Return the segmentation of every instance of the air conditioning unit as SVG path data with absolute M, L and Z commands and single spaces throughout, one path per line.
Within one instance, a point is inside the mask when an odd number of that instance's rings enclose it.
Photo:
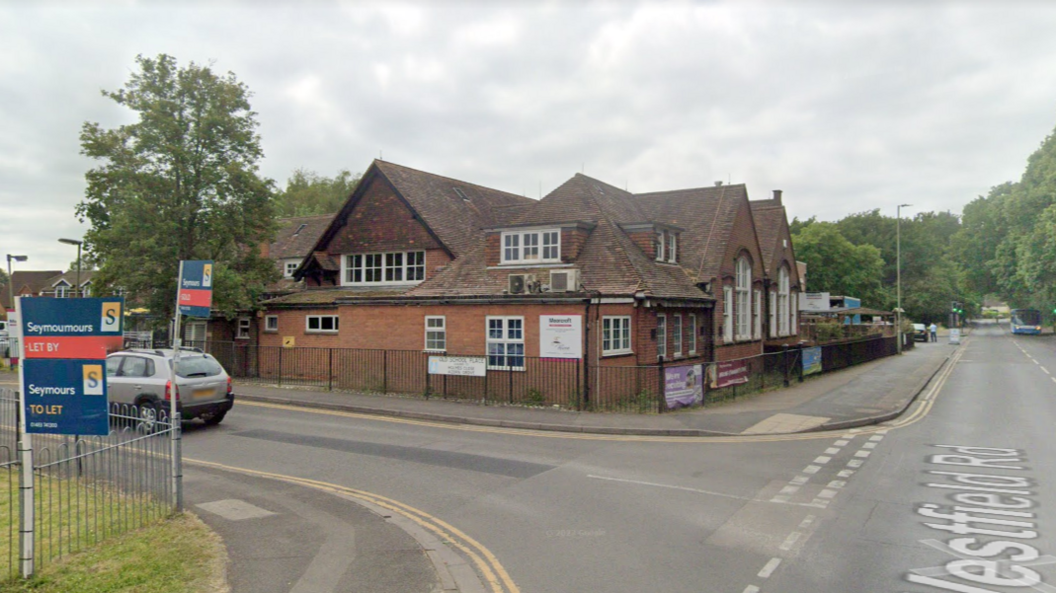
M 573 269 L 568 270 L 552 270 L 550 273 L 550 292 L 574 292 L 578 290 L 579 280 L 579 270 Z
M 523 294 L 527 291 L 525 274 L 510 274 L 508 277 L 508 294 Z

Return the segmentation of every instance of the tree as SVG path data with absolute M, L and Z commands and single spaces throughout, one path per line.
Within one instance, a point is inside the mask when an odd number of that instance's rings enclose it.
M 342 170 L 333 178 L 322 177 L 313 171 L 298 168 L 288 180 L 286 189 L 277 196 L 276 202 L 278 216 L 285 217 L 320 215 L 336 213 L 344 204 L 359 182 L 361 175 L 354 175 L 347 169 Z
M 793 237 L 797 258 L 805 262 L 807 266 L 810 291 L 829 292 L 834 295 L 852 296 L 861 298 L 864 306 L 874 306 L 887 300 L 881 285 L 883 262 L 878 248 L 870 245 L 854 245 L 843 236 L 834 222 L 813 222 Z
M 180 69 L 175 58 L 163 54 L 155 58 L 137 56 L 138 68 L 120 91 L 103 91 L 102 95 L 137 114 L 137 122 L 107 130 L 97 123 L 86 122 L 81 129 L 81 153 L 102 163 L 86 173 L 86 198 L 77 207 L 78 218 L 91 222 L 84 240 L 89 259 L 98 265 L 97 289 L 122 287 L 131 300 L 150 309 L 161 324 L 174 315 L 178 264 L 179 260 L 214 259 L 214 309 L 225 315 L 252 308 L 261 289 L 278 275 L 273 263 L 260 256 L 259 244 L 270 241 L 274 232 L 273 181 L 258 176 L 258 161 L 263 157 L 255 114 L 249 104 L 250 90 L 231 73 L 219 76 L 208 67 L 192 63 Z

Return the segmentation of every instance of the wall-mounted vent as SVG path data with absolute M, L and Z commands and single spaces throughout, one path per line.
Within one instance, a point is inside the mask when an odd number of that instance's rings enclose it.
M 526 281 L 525 274 L 510 274 L 508 277 L 508 294 L 524 294 L 526 291 Z
M 552 270 L 550 273 L 550 292 L 573 292 L 577 291 L 579 283 L 579 270 L 571 269 L 573 270 Z

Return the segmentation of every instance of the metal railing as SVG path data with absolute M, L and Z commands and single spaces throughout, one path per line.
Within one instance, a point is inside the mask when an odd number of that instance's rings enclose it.
M 11 446 L 17 435 L 18 392 L 0 388 L 0 489 L 6 489 L 1 499 L 7 502 L 7 512 L 0 516 L 8 532 L 0 544 L 8 547 L 0 556 L 7 559 L 6 577 L 29 576 L 40 567 L 117 535 L 146 525 L 171 515 L 179 508 L 178 485 L 173 473 L 180 473 L 172 459 L 179 449 L 171 444 L 179 437 L 179 422 L 171 422 L 163 415 L 150 425 L 141 421 L 135 406 L 116 406 L 111 409 L 111 430 L 109 435 L 88 437 L 31 434 L 33 449 L 28 456 L 16 455 L 17 449 Z M 30 480 L 23 479 L 23 459 L 30 459 L 33 467 Z M 25 530 L 19 538 L 20 524 L 32 524 L 32 538 L 25 540 Z M 31 550 L 27 550 L 26 541 L 32 542 Z M 31 498 L 25 498 L 26 489 L 31 492 Z
M 267 385 L 309 387 L 334 391 L 394 393 L 424 397 L 475 401 L 487 405 L 555 406 L 572 410 L 658 413 L 667 410 L 663 367 L 698 364 L 706 368 L 717 364 L 683 359 L 650 365 L 589 364 L 577 359 L 518 357 L 516 367 L 489 367 L 484 376 L 454 376 L 430 374 L 427 366 L 431 352 L 334 348 L 295 348 L 212 341 L 186 343 L 212 354 L 236 381 Z M 747 382 L 721 387 L 715 381 L 704 386 L 703 404 L 725 401 L 750 393 L 788 385 L 790 375 L 798 378 L 801 365 L 800 347 L 792 347 L 788 353 L 777 351 L 742 359 Z M 821 347 L 823 372 L 894 354 L 894 337 L 874 336 L 828 344 Z

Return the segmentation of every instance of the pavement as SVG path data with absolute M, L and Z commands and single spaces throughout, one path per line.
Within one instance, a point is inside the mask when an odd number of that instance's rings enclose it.
M 398 522 L 391 514 L 353 498 L 259 476 L 191 464 L 185 468 L 185 498 L 187 508 L 197 513 L 224 540 L 229 557 L 227 578 L 233 593 L 381 591 L 484 593 L 487 589 L 462 558 L 412 524 Z M 776 434 L 845 429 L 882 422 L 901 415 L 956 350 L 942 335 L 938 343 L 921 343 L 905 353 L 793 383 L 791 387 L 750 395 L 728 403 L 661 414 L 594 413 L 473 403 L 268 386 L 236 381 L 236 399 L 446 423 L 579 433 L 689 437 Z
M 725 436 L 747 434 L 783 434 L 808 431 L 843 429 L 881 422 L 899 416 L 956 349 L 941 338 L 938 343 L 920 343 L 900 356 L 894 356 L 793 383 L 791 387 L 750 395 L 730 402 L 657 414 L 577 412 L 552 408 L 477 404 L 465 402 L 328 391 L 309 388 L 280 387 L 236 382 L 236 400 L 290 405 L 427 421 L 533 430 L 621 435 L 688 436 Z

